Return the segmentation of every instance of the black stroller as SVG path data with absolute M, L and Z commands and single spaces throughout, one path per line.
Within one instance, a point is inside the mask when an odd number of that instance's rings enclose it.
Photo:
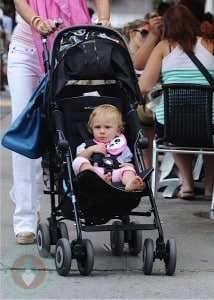
M 131 58 L 126 44 L 122 36 L 115 30 L 99 26 L 87 25 L 83 26 L 74 26 L 61 30 L 56 37 L 52 47 L 50 63 L 47 50 L 44 46 L 44 58 L 49 80 L 47 96 L 47 110 L 50 132 L 47 152 L 44 156 L 42 162 L 44 170 L 49 171 L 50 181 L 50 188 L 44 192 L 50 195 L 51 205 L 51 213 L 47 223 L 39 223 L 37 233 L 37 244 L 40 257 L 47 257 L 50 252 L 51 245 L 56 245 L 55 256 L 55 263 L 57 272 L 64 276 L 69 273 L 72 259 L 76 259 L 80 275 L 88 275 L 93 271 L 94 253 L 92 242 L 88 239 L 82 239 L 82 231 L 91 232 L 110 231 L 110 243 L 112 254 L 118 256 L 122 254 L 124 249 L 124 243 L 128 244 L 130 254 L 134 256 L 140 253 L 143 245 L 143 256 L 142 269 L 145 274 L 151 274 L 154 262 L 156 258 L 164 261 L 167 275 L 173 275 L 176 267 L 176 243 L 174 239 L 169 240 L 165 243 L 159 215 L 150 185 L 150 176 L 153 169 L 145 169 L 142 153 L 142 149 L 147 147 L 147 141 L 143 136 L 141 126 L 136 111 L 137 104 L 143 101 L 138 85 Z M 122 184 L 108 184 L 92 171 L 86 170 L 75 176 L 72 169 L 72 162 L 75 155 L 77 145 L 90 138 L 86 125 L 91 110 L 104 102 L 118 107 L 122 113 L 125 123 L 125 133 L 130 148 L 133 154 L 133 162 L 139 176 L 143 178 L 145 184 L 142 189 L 131 192 L 125 192 Z M 142 230 L 158 230 L 158 235 L 155 246 L 152 239 L 148 238 L 142 241 Z M 70 242 L 65 219 L 74 221 L 76 232 L 76 238 Z M 140 212 L 136 210 L 142 198 L 148 196 L 151 206 L 148 211 Z M 152 222 L 143 224 L 139 222 L 131 220 L 131 216 L 153 217 Z

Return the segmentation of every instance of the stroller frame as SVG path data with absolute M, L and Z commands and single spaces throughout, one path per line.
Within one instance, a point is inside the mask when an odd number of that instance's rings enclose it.
M 166 275 L 173 275 L 176 267 L 176 243 L 173 238 L 164 243 L 164 236 L 158 211 L 151 188 L 150 177 L 153 169 L 145 169 L 142 153 L 142 149 L 147 147 L 147 139 L 143 136 L 141 125 L 136 112 L 137 105 L 143 103 L 129 51 L 124 39 L 116 30 L 96 25 L 73 26 L 59 31 L 54 41 L 50 59 L 46 44 L 46 38 L 43 36 L 44 56 L 44 63 L 49 80 L 48 89 L 47 110 L 50 126 L 50 132 L 49 145 L 46 153 L 43 158 L 43 168 L 50 171 L 50 189 L 43 192 L 50 195 L 51 205 L 51 213 L 47 223 L 39 223 L 37 231 L 37 247 L 41 257 L 48 257 L 52 245 L 56 245 L 55 258 L 56 269 L 59 274 L 64 276 L 69 273 L 72 259 L 76 259 L 78 268 L 81 275 L 88 275 L 93 271 L 94 259 L 93 246 L 91 240 L 82 238 L 82 231 L 89 232 L 110 231 L 111 252 L 117 256 L 123 254 L 124 242 L 128 243 L 130 253 L 134 256 L 139 254 L 142 248 L 142 230 L 158 230 L 158 236 L 155 247 L 152 238 L 145 239 L 143 247 L 143 272 L 148 275 L 152 273 L 153 262 L 157 259 L 164 260 Z M 125 192 L 121 185 L 111 185 L 105 182 L 96 174 L 88 169 L 75 176 L 72 169 L 72 163 L 75 149 L 72 137 L 69 136 L 70 124 L 70 103 L 85 105 L 92 102 L 97 105 L 96 101 L 115 105 L 114 100 L 120 106 L 122 101 L 117 98 L 104 95 L 99 97 L 89 96 L 85 98 L 75 97 L 75 91 L 81 89 L 91 92 L 89 85 L 73 85 L 74 80 L 111 80 L 115 82 L 103 85 L 92 85 L 92 91 L 96 88 L 100 91 L 108 89 L 108 94 L 115 85 L 127 98 L 125 106 L 127 122 L 136 125 L 131 127 L 130 145 L 137 174 L 143 178 L 145 184 L 142 190 L 130 192 Z M 76 237 L 70 244 L 67 227 L 63 220 L 68 219 L 75 221 Z M 149 197 L 151 208 L 145 212 L 133 210 L 145 195 Z M 139 216 L 148 217 L 153 216 L 153 223 L 145 224 L 130 220 L 130 216 Z M 87 137 L 87 132 L 79 120 L 76 124 L 80 138 L 84 141 Z M 111 51 L 110 56 L 102 52 L 103 44 Z M 117 206 L 109 197 L 112 193 L 117 195 Z M 101 201 L 104 209 L 99 208 L 100 196 L 105 199 Z M 111 219 L 119 219 L 111 225 L 107 224 Z M 93 189 L 93 183 L 96 183 L 96 194 Z M 102 68 L 99 67 L 102 60 Z M 86 59 L 89 53 L 90 58 Z

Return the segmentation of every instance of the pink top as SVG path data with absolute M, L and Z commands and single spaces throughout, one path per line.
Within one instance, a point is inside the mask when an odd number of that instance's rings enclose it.
M 86 0 L 28 0 L 29 4 L 38 16 L 39 15 L 42 19 L 49 19 L 56 20 L 59 18 L 63 20 L 63 23 L 60 28 L 64 28 L 73 25 L 90 24 L 91 22 Z M 37 49 L 42 70 L 44 70 L 44 66 L 43 62 L 42 53 L 43 49 L 40 35 L 32 28 L 33 39 Z M 23 28 L 28 26 L 30 27 L 27 23 L 23 26 L 23 20 L 16 26 L 18 27 L 16 33 L 16 40 L 18 37 L 18 32 L 20 32 L 19 26 L 21 26 L 22 36 L 22 41 L 30 41 L 29 36 L 29 30 L 26 29 L 25 31 L 27 35 L 23 37 Z M 50 50 L 52 42 L 57 32 L 49 36 L 47 41 L 48 49 Z

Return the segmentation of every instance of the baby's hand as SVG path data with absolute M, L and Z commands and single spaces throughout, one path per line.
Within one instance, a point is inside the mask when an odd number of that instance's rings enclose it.
M 91 146 L 91 151 L 92 149 L 93 153 L 99 153 L 105 155 L 106 153 L 106 149 L 105 145 L 101 144 L 97 144 L 93 146 Z

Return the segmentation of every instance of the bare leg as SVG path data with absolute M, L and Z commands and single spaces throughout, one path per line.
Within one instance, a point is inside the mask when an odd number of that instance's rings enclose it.
M 125 190 L 128 192 L 133 191 L 142 187 L 144 184 L 141 178 L 142 177 L 137 176 L 133 171 L 124 171 L 122 181 L 123 185 L 125 186 Z
M 112 178 L 111 172 L 109 172 L 105 174 L 103 174 L 99 172 L 89 163 L 83 163 L 80 168 L 80 171 L 87 170 L 87 169 L 91 170 L 101 177 L 103 180 L 109 183 L 111 182 L 111 176 Z
M 214 178 L 214 156 L 210 155 L 204 155 L 203 160 L 204 158 L 204 175 L 205 187 L 204 194 L 205 196 L 209 196 L 211 197 L 213 192 Z
M 145 167 L 147 168 L 151 168 L 152 166 L 152 150 L 154 135 L 154 128 L 150 127 L 146 128 L 143 128 L 143 132 L 144 136 L 148 138 L 148 148 L 142 150 L 143 152 L 143 158 L 145 163 Z
M 192 169 L 192 155 L 187 154 L 173 153 L 173 157 L 178 168 L 181 176 L 182 184 L 182 191 L 185 192 L 190 192 L 194 190 L 193 184 Z

